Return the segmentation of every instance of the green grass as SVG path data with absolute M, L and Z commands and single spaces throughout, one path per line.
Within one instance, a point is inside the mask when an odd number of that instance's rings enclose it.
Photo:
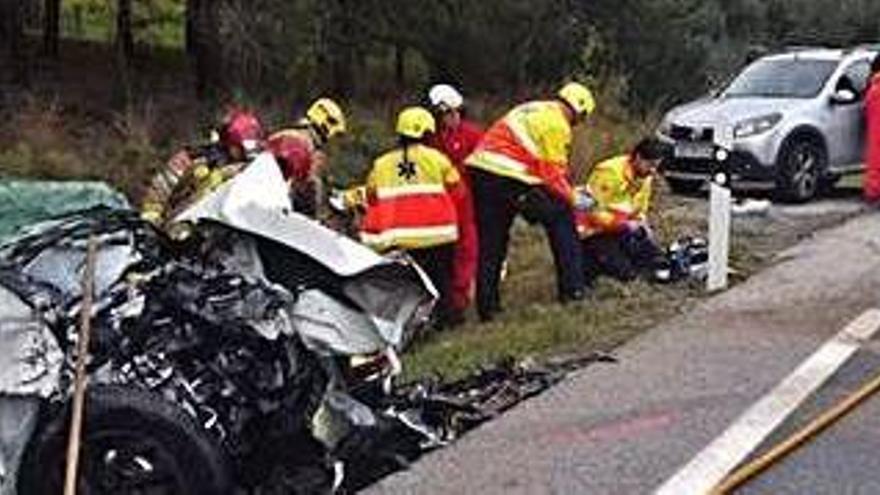
M 700 285 L 687 282 L 670 285 L 658 285 L 641 281 L 625 284 L 601 277 L 585 302 L 563 306 L 556 303 L 555 274 L 549 248 L 541 228 L 519 222 L 515 225 L 510 248 L 508 275 L 502 286 L 502 303 L 505 310 L 496 321 L 486 324 L 470 323 L 450 331 L 433 335 L 415 345 L 404 357 L 406 374 L 410 378 L 437 374 L 452 378 L 464 375 L 480 366 L 508 357 L 523 358 L 541 358 L 559 354 L 587 354 L 593 351 L 609 351 L 630 339 L 636 334 L 688 309 L 702 294 Z M 678 199 L 669 197 L 661 187 L 654 216 L 654 223 L 666 241 L 680 236 L 699 234 L 705 222 Z M 470 314 L 471 321 L 477 320 L 474 314 Z
M 153 0 L 149 2 L 133 2 L 133 22 L 135 26 L 135 37 L 137 42 L 159 47 L 182 47 L 184 42 L 184 2 L 176 0 Z M 114 35 L 115 23 L 115 9 L 112 2 L 104 0 L 66 0 L 62 3 L 61 20 L 62 36 L 71 39 L 104 42 L 111 41 Z
M 686 284 L 671 286 L 654 286 L 641 281 L 626 285 L 607 280 L 601 280 L 589 298 L 580 304 L 563 306 L 545 301 L 539 302 L 520 300 L 508 286 L 504 296 L 510 309 L 496 321 L 488 324 L 472 324 L 435 336 L 419 345 L 404 357 L 406 373 L 410 377 L 438 374 L 450 378 L 459 377 L 482 365 L 512 356 L 516 358 L 545 357 L 557 354 L 586 354 L 595 350 L 610 351 L 642 331 L 689 308 L 698 289 Z

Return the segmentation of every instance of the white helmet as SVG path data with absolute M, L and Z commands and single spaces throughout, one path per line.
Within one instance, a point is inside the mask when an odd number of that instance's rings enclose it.
M 463 104 L 463 97 L 460 92 L 450 85 L 446 84 L 437 84 L 430 88 L 428 95 L 431 106 L 440 110 L 456 110 L 461 108 Z

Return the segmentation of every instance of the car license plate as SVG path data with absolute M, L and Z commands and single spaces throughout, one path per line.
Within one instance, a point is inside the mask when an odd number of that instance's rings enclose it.
M 713 148 L 711 144 L 707 143 L 680 142 L 675 144 L 674 155 L 677 158 L 706 159 L 713 158 Z

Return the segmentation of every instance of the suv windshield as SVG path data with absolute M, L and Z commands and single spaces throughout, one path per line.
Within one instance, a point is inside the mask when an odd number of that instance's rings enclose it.
M 793 98 L 810 98 L 816 96 L 837 66 L 838 62 L 829 60 L 777 59 L 775 60 L 760 60 L 752 64 L 736 77 L 723 94 L 724 97 L 770 97 Z

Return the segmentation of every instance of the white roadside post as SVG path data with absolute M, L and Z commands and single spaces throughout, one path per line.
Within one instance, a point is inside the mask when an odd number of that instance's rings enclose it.
M 717 174 L 710 183 L 709 236 L 709 246 L 707 290 L 711 292 L 722 290 L 728 286 L 728 264 L 731 218 L 731 191 L 726 187 L 727 177 L 723 174 Z

